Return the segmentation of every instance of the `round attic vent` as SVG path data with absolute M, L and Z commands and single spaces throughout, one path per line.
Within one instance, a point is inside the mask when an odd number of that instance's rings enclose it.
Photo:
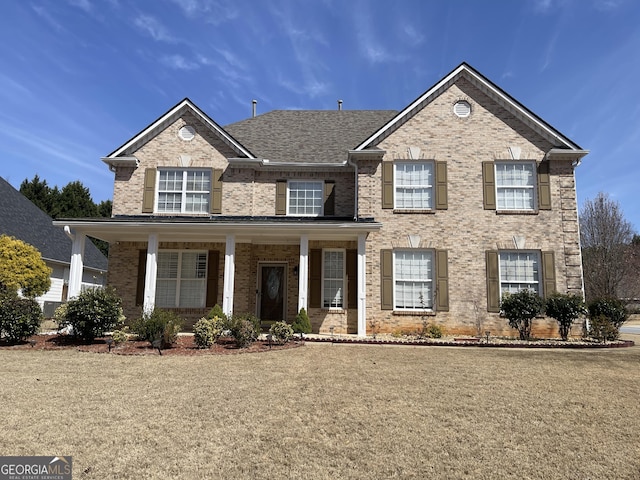
M 185 141 L 189 141 L 193 139 L 195 136 L 195 129 L 191 126 L 184 126 L 179 130 L 178 134 L 181 139 Z
M 454 112 L 458 117 L 465 118 L 469 116 L 471 112 L 471 105 L 466 101 L 462 100 L 455 103 L 453 108 Z

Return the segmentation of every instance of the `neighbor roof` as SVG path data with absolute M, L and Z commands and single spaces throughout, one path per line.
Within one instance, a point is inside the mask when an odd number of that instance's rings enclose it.
M 45 260 L 50 260 L 66 264 L 70 263 L 72 244 L 71 239 L 59 228 L 53 226 L 51 218 L 12 186 L 4 179 L 0 177 L 0 224 L 0 233 L 12 236 L 37 248 Z M 108 264 L 107 259 L 90 240 L 85 246 L 84 265 L 89 268 L 106 272 Z
M 275 162 L 316 163 L 344 163 L 347 158 L 347 153 L 384 125 L 398 113 L 394 110 L 276 110 L 226 126 L 225 130 L 258 157 Z

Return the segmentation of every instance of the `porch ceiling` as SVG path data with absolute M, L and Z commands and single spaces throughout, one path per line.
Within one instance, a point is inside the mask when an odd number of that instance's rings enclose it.
M 157 233 L 160 242 L 225 242 L 227 235 L 234 234 L 237 243 L 271 244 L 298 244 L 301 236 L 307 233 L 309 240 L 336 240 L 340 241 L 357 240 L 359 234 L 379 230 L 382 224 L 371 221 L 356 222 L 352 221 L 331 221 L 317 222 L 309 221 L 283 222 L 264 220 L 227 221 L 195 220 L 186 220 L 170 221 L 159 219 L 144 220 L 120 219 L 99 220 L 83 219 L 54 220 L 54 227 L 69 227 L 73 233 L 80 233 L 112 243 L 120 241 L 146 242 L 150 233 Z

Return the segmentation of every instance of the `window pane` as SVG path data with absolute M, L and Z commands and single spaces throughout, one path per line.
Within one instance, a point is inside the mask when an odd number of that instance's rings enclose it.
M 429 162 L 423 163 L 395 163 L 395 207 L 401 209 L 431 209 L 433 206 L 433 163 Z
M 289 214 L 296 215 L 320 215 L 322 211 L 323 197 L 323 182 L 312 182 L 294 181 L 289 183 Z
M 344 251 L 325 250 L 324 252 L 323 269 L 323 308 L 343 308 L 344 271 Z
M 156 293 L 155 300 L 156 306 L 161 307 L 175 307 L 176 299 L 176 292 L 177 280 L 164 280 L 158 279 L 156 286 Z
M 529 289 L 539 293 L 539 265 L 538 254 L 535 252 L 500 252 L 500 265 L 501 293 L 507 292 L 511 293 L 515 293 L 521 290 Z
M 205 213 L 209 212 L 210 190 L 211 186 L 210 171 L 204 170 L 159 170 L 158 198 L 158 212 L 167 213 Z
M 180 288 L 179 307 L 203 307 L 205 302 L 205 295 L 204 282 L 201 280 L 182 280 L 180 283 Z
M 496 174 L 497 206 L 498 210 L 531 210 L 535 208 L 534 201 L 535 172 L 533 163 L 508 163 L 500 162 L 495 164 Z
M 157 277 L 160 278 L 177 278 L 178 264 L 178 252 L 159 252 L 158 255 L 157 266 L 158 270 Z
M 424 251 L 417 250 L 413 251 L 398 251 L 394 253 L 395 308 L 400 309 L 429 309 L 433 307 L 432 291 L 433 285 L 432 272 L 433 274 L 433 260 L 431 251 Z
M 181 210 L 181 205 L 182 195 L 179 193 L 166 193 L 160 192 L 158 196 L 158 211 L 168 213 L 175 212 L 179 213 Z

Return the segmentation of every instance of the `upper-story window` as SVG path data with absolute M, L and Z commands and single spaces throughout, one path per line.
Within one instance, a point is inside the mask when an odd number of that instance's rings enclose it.
M 187 169 L 188 170 L 165 169 L 158 170 L 158 190 L 157 211 L 160 213 L 209 213 L 209 208 L 211 185 L 211 171 L 207 170 Z
M 287 204 L 287 215 L 312 216 L 319 216 L 323 215 L 324 192 L 324 182 L 320 181 L 288 181 Z
M 497 210 L 534 210 L 536 207 L 536 170 L 534 162 L 495 162 L 495 178 Z
M 394 208 L 412 210 L 410 209 L 425 210 L 432 209 L 434 205 L 433 182 L 434 184 L 434 166 L 433 162 L 398 162 L 394 164 L 394 188 L 395 192 L 394 199 L 395 201 Z

